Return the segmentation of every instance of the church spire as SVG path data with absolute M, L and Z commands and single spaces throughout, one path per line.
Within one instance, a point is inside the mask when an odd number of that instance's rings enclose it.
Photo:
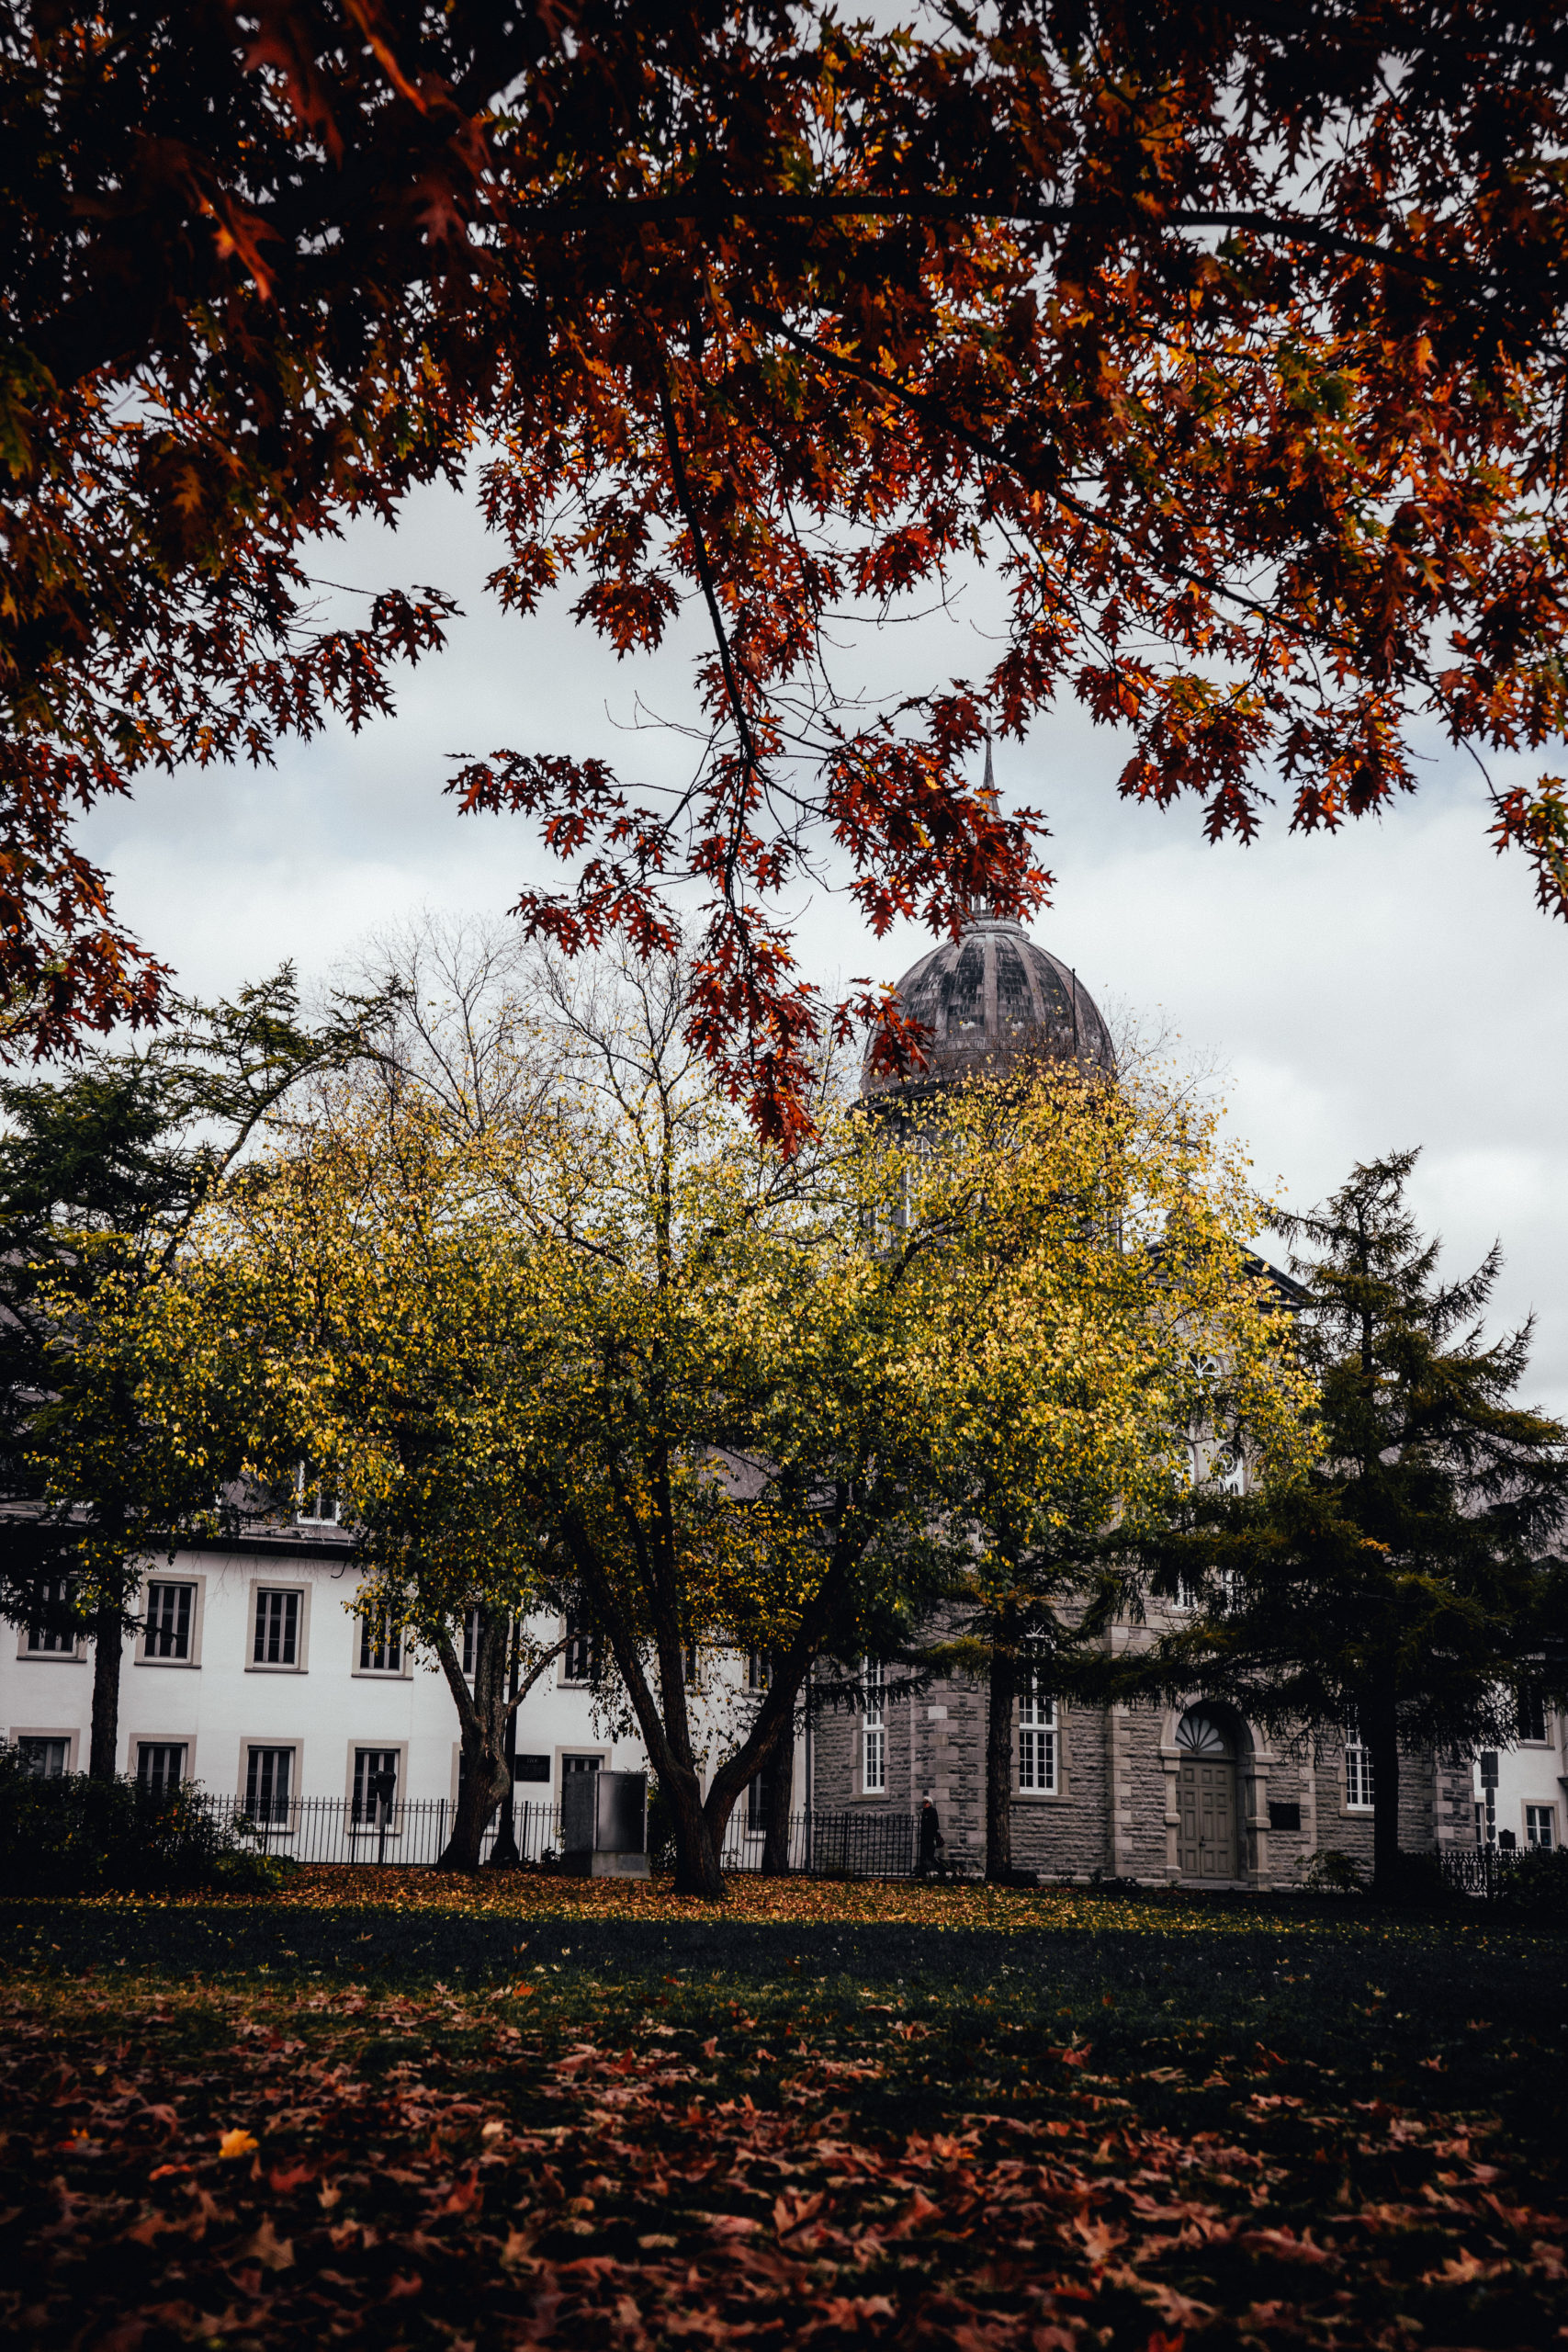
M 979 797 L 990 816 L 1000 816 L 999 798 L 995 781 L 991 736 L 987 732 L 985 765 Z M 969 901 L 965 925 L 1000 921 L 990 895 L 988 891 Z

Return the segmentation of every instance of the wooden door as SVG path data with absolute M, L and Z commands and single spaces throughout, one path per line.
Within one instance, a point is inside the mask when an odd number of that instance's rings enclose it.
M 1190 1759 L 1182 1762 L 1179 1776 L 1179 1864 L 1183 1877 L 1211 1880 L 1230 1880 L 1235 1877 L 1235 1772 L 1230 1758 L 1213 1760 Z

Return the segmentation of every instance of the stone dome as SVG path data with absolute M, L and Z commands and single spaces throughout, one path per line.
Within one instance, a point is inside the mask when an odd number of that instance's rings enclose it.
M 918 1086 L 938 1084 L 1041 1057 L 1113 1075 L 1115 1064 L 1110 1035 L 1098 1008 L 1070 968 L 1032 941 L 1019 922 L 979 911 L 958 935 L 931 950 L 898 981 L 896 992 L 902 1011 L 922 1026 L 928 1067 L 903 1082 Z M 869 1069 L 862 1074 L 862 1094 L 886 1093 L 899 1081 Z

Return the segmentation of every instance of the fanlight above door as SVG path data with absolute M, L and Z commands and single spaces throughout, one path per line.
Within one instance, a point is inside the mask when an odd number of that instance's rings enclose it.
M 1178 1725 L 1176 1736 L 1178 1747 L 1187 1757 L 1207 1759 L 1225 1759 L 1232 1755 L 1232 1743 L 1217 1719 L 1204 1709 L 1194 1709 L 1184 1714 Z

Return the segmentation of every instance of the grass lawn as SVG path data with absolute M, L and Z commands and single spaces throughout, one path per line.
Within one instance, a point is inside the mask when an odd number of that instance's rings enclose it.
M 884 2344 L 1005 2352 L 1099 2346 L 1540 2347 L 1568 2341 L 1562 1938 L 1498 1929 L 1484 1913 L 1393 1920 L 1359 1907 L 931 1888 L 748 1886 L 716 1924 L 653 1890 L 525 1879 L 470 1890 L 370 1873 L 298 1873 L 284 1900 L 255 1906 L 114 1903 L 3 1905 L 0 2329 L 14 2341 L 100 2352 L 321 2345 L 611 2347 Z

